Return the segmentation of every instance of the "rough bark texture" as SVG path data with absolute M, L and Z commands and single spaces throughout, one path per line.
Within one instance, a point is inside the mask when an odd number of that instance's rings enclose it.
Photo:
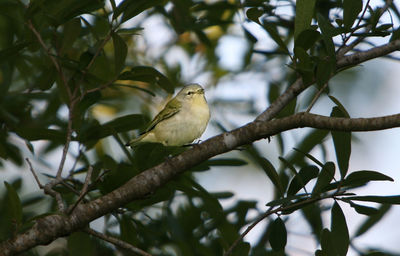
M 132 201 L 146 197 L 178 174 L 213 156 L 229 151 L 239 146 L 289 130 L 304 127 L 344 131 L 367 131 L 387 129 L 400 126 L 400 114 L 375 118 L 335 118 L 305 113 L 299 113 L 291 116 L 266 122 L 255 121 L 232 131 L 214 137 L 171 159 L 145 171 L 134 177 L 125 184 L 108 194 L 86 204 L 79 204 L 71 215 L 51 215 L 38 219 L 33 227 L 29 230 L 0 244 L 0 252 L 4 255 L 12 255 L 29 249 L 37 245 L 47 244 L 59 237 L 65 236 L 84 227 L 90 222 Z
M 288 90 L 284 93 L 265 111 L 253 122 L 232 131 L 216 136 L 169 160 L 145 171 L 129 180 L 126 184 L 108 194 L 86 204 L 79 204 L 70 215 L 55 214 L 37 219 L 33 227 L 27 231 L 1 243 L 0 250 L 0 255 L 12 255 L 25 251 L 38 245 L 45 245 L 60 237 L 65 236 L 86 226 L 92 221 L 132 201 L 144 198 L 151 194 L 157 189 L 177 175 L 209 158 L 234 149 L 239 146 L 252 143 L 257 140 L 271 136 L 288 130 L 305 127 L 343 131 L 367 131 L 387 129 L 400 126 L 400 114 L 376 118 L 335 118 L 305 113 L 300 113 L 280 119 L 269 121 L 293 99 L 299 95 L 306 87 L 299 78 Z M 386 55 L 400 49 L 400 40 L 396 40 L 385 45 L 366 51 L 345 56 L 337 61 L 337 67 L 341 68 L 358 64 L 377 57 Z

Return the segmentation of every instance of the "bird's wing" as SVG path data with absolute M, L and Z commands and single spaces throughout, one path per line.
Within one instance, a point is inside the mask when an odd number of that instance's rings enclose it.
M 147 127 L 145 131 L 145 133 L 150 131 L 160 122 L 171 117 L 179 112 L 181 108 L 181 104 L 178 100 L 174 99 L 171 99 L 173 100 L 169 101 L 162 111 L 159 112 Z

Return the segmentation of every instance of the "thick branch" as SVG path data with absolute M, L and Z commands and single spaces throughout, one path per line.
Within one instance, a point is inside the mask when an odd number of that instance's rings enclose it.
M 100 217 L 134 200 L 142 199 L 151 194 L 157 189 L 179 174 L 207 159 L 219 154 L 227 152 L 241 146 L 263 138 L 269 137 L 288 130 L 305 127 L 343 131 L 369 131 L 387 129 L 400 126 L 400 114 L 375 118 L 338 118 L 328 117 L 307 113 L 299 113 L 292 116 L 265 122 L 253 122 L 229 132 L 216 136 L 169 160 L 145 171 L 134 177 L 125 184 L 112 192 L 86 204 L 79 204 L 71 215 L 52 215 L 37 219 L 35 225 L 29 230 L 0 244 L 0 251 L 5 255 L 10 255 L 27 250 L 37 245 L 46 244 L 61 236 L 64 236 L 83 228 L 91 221 Z

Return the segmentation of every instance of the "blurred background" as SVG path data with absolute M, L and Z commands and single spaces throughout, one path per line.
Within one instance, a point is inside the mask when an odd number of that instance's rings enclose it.
M 276 50 L 276 44 L 265 30 L 257 24 L 248 20 L 242 10 L 225 9 L 221 14 L 216 4 L 212 12 L 208 9 L 198 11 L 200 18 L 202 13 L 233 21 L 224 25 L 210 25 L 202 30 L 207 39 L 200 39 L 191 32 L 180 31 L 179 22 L 173 24 L 159 9 L 143 12 L 127 22 L 122 26 L 140 28 L 135 35 L 124 37 L 128 46 L 127 63 L 131 65 L 149 65 L 159 70 L 176 84 L 199 83 L 205 87 L 207 99 L 211 107 L 211 119 L 202 141 L 221 133 L 224 129 L 230 130 L 250 122 L 267 108 L 276 93 L 293 81 L 294 72 L 287 66 L 291 61 L 287 57 L 268 53 Z M 329 94 L 340 100 L 352 117 L 372 117 L 399 113 L 400 77 L 400 61 L 394 58 L 380 58 L 352 68 L 337 75 L 329 83 Z M 376 182 L 356 190 L 358 194 L 389 195 L 400 195 L 400 170 L 399 166 L 400 134 L 397 128 L 391 130 L 363 133 L 353 133 L 352 149 L 349 171 L 366 170 L 376 170 L 393 178 L 395 182 Z M 232 191 L 234 196 L 220 202 L 224 207 L 229 208 L 238 200 L 255 201 L 258 209 L 267 210 L 265 204 L 274 199 L 274 188 L 270 180 L 249 156 L 240 151 L 225 153 L 222 157 L 241 159 L 249 163 L 245 166 L 213 167 L 207 171 L 193 174 L 198 182 L 210 192 Z M 128 114 L 144 114 L 150 119 L 163 107 L 169 96 L 165 91 L 138 82 L 130 85 L 154 91 L 154 96 L 141 90 L 126 88 L 119 90 L 106 89 L 100 102 L 90 109 L 91 117 L 103 123 Z M 366 248 L 382 248 L 400 256 L 400 231 L 397 226 L 400 207 L 392 207 L 379 224 L 355 239 L 348 255 L 359 255 L 358 250 Z M 281 138 L 271 137 L 271 141 L 263 140 L 254 143 L 255 148 L 277 168 L 282 164 L 277 157 L 289 157 L 311 129 L 299 129 L 282 133 Z M 296 212 L 287 219 L 288 243 L 286 250 L 288 255 L 312 255 L 319 246 L 312 236 L 312 231 L 300 212 Z M 49 152 L 47 141 L 32 141 L 36 154 L 32 154 L 18 136 L 12 136 L 12 142 L 23 150 L 22 156 L 34 159 L 36 169 L 41 173 L 40 180 L 46 180 L 46 175 L 53 175 L 60 160 L 62 148 L 58 146 Z M 12 181 L 21 177 L 23 183 L 20 198 L 41 194 L 26 164 L 18 165 L 10 161 L 3 161 L 0 181 Z M 95 145 L 87 154 L 90 160 L 105 152 L 114 159 L 126 159 L 125 154 L 116 140 L 111 135 Z M 310 153 L 320 160 L 337 161 L 331 137 L 327 137 L 322 144 L 315 147 Z M 345 214 L 350 234 L 354 234 L 367 217 L 358 214 L 346 205 L 341 205 Z M 294 15 L 292 1 L 266 1 L 272 6 L 277 6 L 273 14 L 289 21 Z M 334 103 L 323 93 L 310 112 L 329 116 Z M 63 174 L 82 165 L 74 159 L 83 148 L 76 142 L 72 142 Z M 312 88 L 302 94 L 295 107 L 296 111 L 304 111 L 317 89 Z M 266 226 L 263 221 L 246 236 L 245 240 L 255 244 Z M 394 29 L 399 26 L 398 16 L 385 13 L 382 23 L 393 23 Z M 101 25 L 102 20 L 91 15 L 82 15 L 91 23 Z M 166 3 L 165 10 L 172 13 L 174 8 L 186 8 L 183 0 L 181 6 Z M 33 113 L 39 113 L 47 106 L 38 101 L 33 106 Z M 90 224 L 94 229 L 102 230 L 105 221 L 101 219 Z M 68 111 L 65 107 L 58 110 L 57 115 L 62 119 L 68 119 Z M 387 42 L 386 37 L 377 37 L 369 40 L 377 45 Z M 120 135 L 124 141 L 137 135 L 137 130 Z M 384 1 L 370 0 L 371 7 L 381 6 Z M 234 4 L 236 1 L 205 1 L 209 3 Z M 323 221 L 329 224 L 330 212 L 323 212 Z M 251 210 L 248 216 L 255 217 L 259 211 Z M 113 50 L 108 43 L 105 48 L 106 53 Z M 400 0 L 394 0 L 393 5 L 400 7 Z M 364 50 L 372 46 L 364 44 Z M 334 8 L 331 15 L 336 15 Z M 394 57 L 400 58 L 397 52 Z

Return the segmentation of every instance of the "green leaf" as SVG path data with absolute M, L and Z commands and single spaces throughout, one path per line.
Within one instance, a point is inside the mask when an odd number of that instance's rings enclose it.
M 275 186 L 280 193 L 281 195 L 283 192 L 283 188 L 279 178 L 279 176 L 275 168 L 269 160 L 263 157 L 260 157 L 257 162 L 262 168 L 271 181 Z
M 359 186 L 367 183 L 371 181 L 394 181 L 391 177 L 375 171 L 366 170 L 362 170 L 360 171 L 356 171 L 349 174 L 343 182 L 343 185 L 348 186 Z
M 138 35 L 140 31 L 144 30 L 144 28 L 140 27 L 134 27 L 130 28 L 122 28 L 117 30 L 117 33 L 120 35 Z
M 317 20 L 322 33 L 322 36 L 326 50 L 326 51 L 328 55 L 331 59 L 330 60 L 332 63 L 332 65 L 336 65 L 336 61 L 335 48 L 332 37 L 334 36 L 335 32 L 335 30 L 331 23 L 329 23 L 319 12 L 317 15 Z
M 286 205 L 292 201 L 301 199 L 300 200 L 304 199 L 308 197 L 308 194 L 297 194 L 299 195 L 294 195 L 288 196 L 284 198 L 280 198 L 269 202 L 265 205 L 267 206 L 271 206 Z
M 263 27 L 268 33 L 271 37 L 277 44 L 280 48 L 282 50 L 289 55 L 290 54 L 288 50 L 286 45 L 281 38 L 274 24 L 265 23 L 264 22 Z
M 323 225 L 322 220 L 322 213 L 320 205 L 315 203 L 311 203 L 301 209 L 301 211 L 312 230 L 314 235 L 316 236 L 316 239 L 320 240 L 319 236 L 322 230 Z
M 7 206 L 7 212 L 9 212 L 11 217 L 16 223 L 21 224 L 22 222 L 22 206 L 21 201 L 17 193 L 15 188 L 10 184 L 8 182 L 4 181 L 5 186 L 7 190 L 7 197 L 8 201 Z
M 313 15 L 314 15 L 314 11 L 316 0 L 297 0 L 296 3 L 296 12 L 294 36 L 295 40 L 296 41 L 299 34 L 310 27 Z
M 112 36 L 114 48 L 115 68 L 115 73 L 118 74 L 122 71 L 125 65 L 125 61 L 127 54 L 127 46 L 125 42 L 117 33 L 113 33 Z
M 345 197 L 346 200 L 362 201 L 379 203 L 384 204 L 393 204 L 397 205 L 400 204 L 400 195 L 396 195 L 394 196 L 353 196 Z
M 299 145 L 298 144 L 295 150 L 298 152 L 293 152 L 293 153 L 288 160 L 289 161 L 294 164 L 304 165 L 305 162 L 304 155 L 309 153 L 315 146 L 320 145 L 330 132 L 326 130 L 323 130 L 313 129 L 302 139 Z M 310 155 L 313 159 L 315 159 L 317 164 L 320 165 L 318 160 L 313 157 Z M 322 168 L 322 163 L 321 166 Z
M 351 153 L 351 132 L 333 131 L 331 131 L 333 141 L 335 149 L 338 164 L 342 180 L 345 177 L 348 171 L 349 161 Z M 346 117 L 346 113 L 343 113 L 340 109 L 340 108 L 335 106 L 332 110 L 331 115 L 333 117 Z
M 88 234 L 81 232 L 75 232 L 70 235 L 69 235 L 67 239 L 67 243 L 68 253 L 71 255 L 81 256 L 90 255 L 94 255 L 95 253 L 95 246 L 92 239 L 91 238 Z
M 335 202 L 332 208 L 331 213 L 331 238 L 334 245 L 339 256 L 346 256 L 347 254 L 348 249 L 349 245 L 349 234 L 347 225 L 345 217 L 342 210 L 337 202 Z
M 287 233 L 286 228 L 284 223 L 280 217 L 277 217 L 273 222 L 270 227 L 271 229 L 271 233 L 269 239 L 270 244 L 273 250 L 276 251 L 280 251 L 284 250 L 285 247 L 287 242 Z
M 260 155 L 260 154 L 255 147 L 251 146 L 247 146 L 245 152 L 262 168 L 273 184 L 274 184 L 280 195 L 283 195 L 284 190 L 282 185 L 278 174 L 276 170 L 270 161 Z
M 209 170 L 211 166 L 242 166 L 247 164 L 247 162 L 243 160 L 240 159 L 230 158 L 221 159 L 223 158 L 219 159 L 212 159 L 205 161 L 198 165 L 190 169 L 190 171 L 192 171 L 196 172 Z
M 61 54 L 64 54 L 68 52 L 72 48 L 73 44 L 80 34 L 81 32 L 81 22 L 80 18 L 75 18 L 65 23 L 63 31 L 62 45 L 61 48 Z
M 347 28 L 351 28 L 357 18 L 358 15 L 362 10 L 363 5 L 362 0 L 344 0 L 343 3 L 343 22 L 345 27 Z
M 135 228 L 131 219 L 127 215 L 123 215 L 121 219 L 119 221 L 120 232 L 120 236 L 122 240 L 131 244 L 135 244 L 136 243 L 138 239 L 137 238 L 138 234 L 136 229 Z
M 300 169 L 299 173 L 294 177 L 290 183 L 287 193 L 288 197 L 290 195 L 294 195 L 310 181 L 318 176 L 319 171 L 318 167 L 317 167 L 313 165 L 308 165 Z
M 306 29 L 301 32 L 296 39 L 295 43 L 294 48 L 299 47 L 300 47 L 306 51 L 310 49 L 311 47 L 315 45 L 316 42 L 320 39 L 321 35 L 319 32 L 313 29 Z
M 324 164 L 320 162 L 320 161 L 310 154 L 308 153 L 306 153 L 299 149 L 295 148 L 292 149 L 302 154 L 309 159 L 319 166 L 322 167 L 324 166 Z
M 145 124 L 145 118 L 141 115 L 135 114 L 131 114 L 117 118 L 102 125 L 94 124 L 88 124 L 82 128 L 78 138 L 80 141 L 85 143 L 92 140 L 98 140 L 116 133 L 124 132 L 140 128 Z
M 390 204 L 384 204 L 377 210 L 379 211 L 375 214 L 370 216 L 369 217 L 365 222 L 361 224 L 355 233 L 354 237 L 360 236 L 361 235 L 368 231 L 370 229 L 381 220 L 386 213 L 390 210 L 391 206 Z
M 120 80 L 130 80 L 146 82 L 159 85 L 160 87 L 169 93 L 173 93 L 174 91 L 174 87 L 168 78 L 161 73 L 159 71 L 152 67 L 146 66 L 134 66 L 136 67 L 132 67 L 130 71 L 123 72 L 118 78 Z
M 132 18 L 146 10 L 157 5 L 162 4 L 163 0 L 125 0 L 120 3 L 117 7 L 112 18 L 115 19 L 121 14 L 123 14 L 121 19 L 121 23 L 122 23 Z
M 317 65 L 316 74 L 316 82 L 317 84 L 320 88 L 324 86 L 330 79 L 334 73 L 336 68 L 335 65 L 332 65 L 332 61 L 326 58 L 320 58 L 318 61 Z
M 350 118 L 350 116 L 348 112 L 340 101 L 333 96 L 331 95 L 327 96 L 335 103 L 341 112 L 343 118 L 344 117 Z
M 0 63 L 3 63 L 1 62 L 9 60 L 13 59 L 13 57 L 19 54 L 19 52 L 26 48 L 29 44 L 27 43 L 15 43 L 13 46 L 5 49 L 0 50 Z
M 357 204 L 351 201 L 349 201 L 351 207 L 354 208 L 357 213 L 370 216 L 379 213 L 379 210 L 373 207 L 366 206 Z
M 331 256 L 335 256 L 339 255 L 336 250 L 335 245 L 332 240 L 332 235 L 328 228 L 327 230 L 326 228 L 322 230 L 321 237 L 321 245 L 323 254 L 321 255 Z
M 255 7 L 251 8 L 249 8 L 246 12 L 246 14 L 247 18 L 248 18 L 253 21 L 259 24 L 260 26 L 261 24 L 259 20 L 259 16 L 260 18 L 264 13 L 263 11 Z
M 322 168 L 320 173 L 318 176 L 318 178 L 313 190 L 312 193 L 313 196 L 318 196 L 323 189 L 327 186 L 328 186 L 331 181 L 334 177 L 335 171 L 335 167 L 334 163 L 330 162 L 327 162 Z

